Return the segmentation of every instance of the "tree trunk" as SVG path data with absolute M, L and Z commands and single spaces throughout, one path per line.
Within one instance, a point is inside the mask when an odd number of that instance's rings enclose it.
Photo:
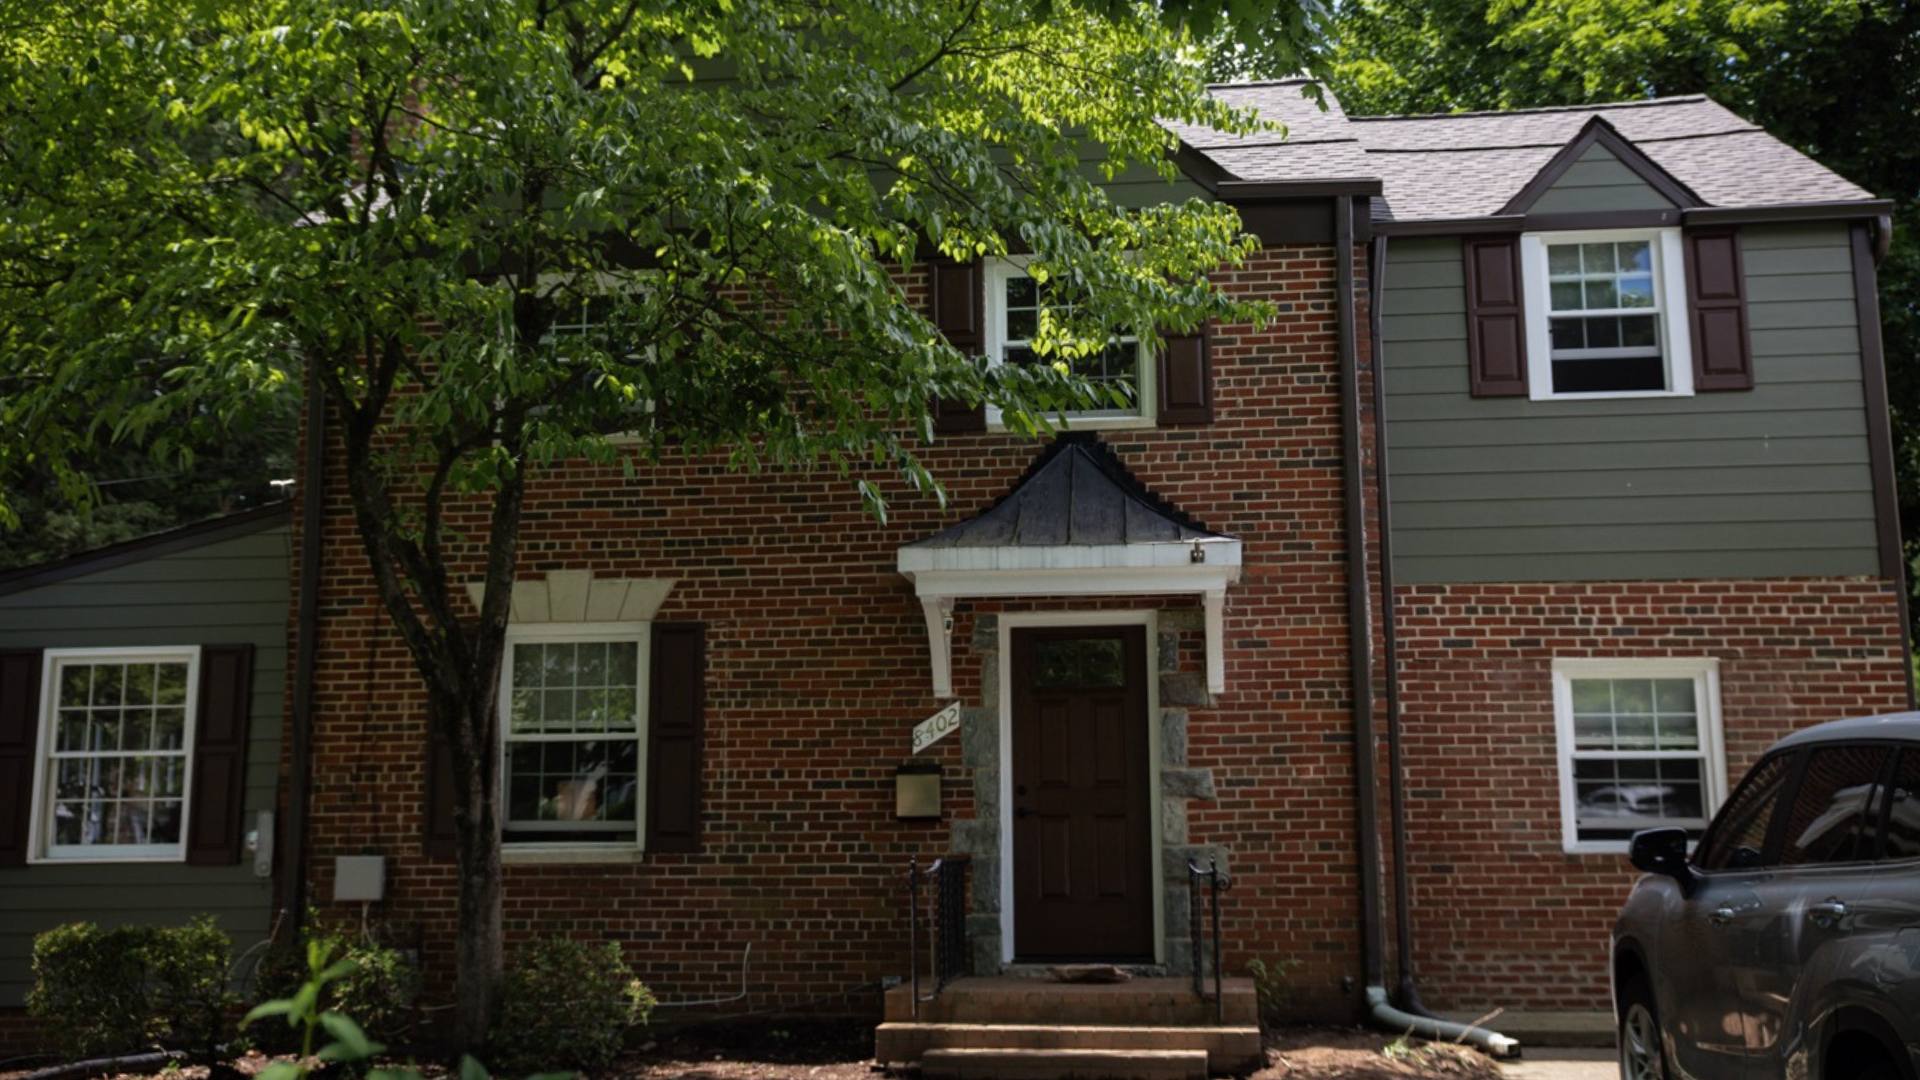
M 492 797 L 498 782 L 498 756 L 485 749 L 496 744 L 497 703 L 489 694 L 444 718 L 457 726 L 451 733 L 455 767 L 458 894 L 457 905 L 455 1041 L 461 1050 L 475 1053 L 484 1045 L 498 1002 L 503 971 L 503 894 L 500 829 L 496 814 L 497 800 Z

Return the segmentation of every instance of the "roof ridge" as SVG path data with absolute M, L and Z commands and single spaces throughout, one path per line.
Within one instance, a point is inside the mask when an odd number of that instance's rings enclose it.
M 1255 88 L 1277 86 L 1302 85 L 1321 81 L 1312 77 L 1301 75 L 1277 79 L 1251 80 L 1231 80 L 1205 84 L 1208 89 L 1222 89 Z
M 1712 101 L 1707 95 L 1697 93 L 1644 99 L 1569 105 L 1443 112 L 1361 115 L 1348 115 L 1347 120 L 1353 123 L 1416 120 L 1434 120 L 1491 117 L 1649 107 Z
M 1253 142 L 1235 142 L 1195 148 L 1205 151 L 1226 150 L 1278 146 L 1298 146 L 1358 143 L 1362 141 L 1358 137 L 1348 136 L 1342 137 L 1303 139 L 1284 139 Z

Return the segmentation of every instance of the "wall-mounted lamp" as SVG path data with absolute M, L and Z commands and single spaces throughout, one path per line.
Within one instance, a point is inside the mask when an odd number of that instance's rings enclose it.
M 896 787 L 896 818 L 900 820 L 938 820 L 942 814 L 941 806 L 942 768 L 937 762 L 909 762 L 898 766 L 895 773 Z

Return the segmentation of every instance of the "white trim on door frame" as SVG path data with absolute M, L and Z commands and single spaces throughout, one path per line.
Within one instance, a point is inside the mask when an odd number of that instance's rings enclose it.
M 1109 610 L 1101 611 L 1055 611 L 1000 613 L 998 622 L 999 772 L 1000 922 L 1003 964 L 1014 962 L 1014 879 L 1012 820 L 1012 735 L 1011 640 L 1014 628 L 1144 626 L 1149 788 L 1149 820 L 1152 868 L 1152 911 L 1155 964 L 1166 963 L 1162 861 L 1162 810 L 1160 726 L 1157 644 L 1158 611 L 1154 610 Z

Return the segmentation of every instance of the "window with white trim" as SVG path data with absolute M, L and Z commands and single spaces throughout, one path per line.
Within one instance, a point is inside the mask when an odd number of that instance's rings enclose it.
M 48 860 L 183 860 L 200 649 L 186 648 L 75 649 L 47 650 L 43 672 L 36 838 L 39 856 Z
M 509 629 L 501 703 L 504 804 L 503 843 L 512 845 L 637 847 L 641 841 L 646 720 L 647 630 L 644 624 L 537 625 Z
M 1043 310 L 1056 315 L 1071 312 L 1070 306 L 1049 304 L 1046 286 L 1026 272 L 1027 259 L 1016 257 L 989 261 L 986 269 L 988 354 L 994 362 L 1024 364 L 1041 362 L 1034 343 L 1039 334 Z M 1151 425 L 1154 414 L 1154 366 L 1148 347 L 1135 334 L 1116 334 L 1101 351 L 1063 359 L 1074 373 L 1100 388 L 1124 386 L 1130 390 L 1131 406 L 1070 411 L 1064 414 L 1079 427 L 1118 427 Z M 990 425 L 999 424 L 999 410 L 989 406 L 987 418 Z
M 1717 809 L 1725 788 L 1716 660 L 1663 658 L 1643 660 L 1556 659 L 1553 674 L 1564 840 L 1567 851 L 1624 851 L 1634 831 L 1676 825 L 1698 836 Z
M 1538 233 L 1522 235 L 1522 263 L 1525 275 L 1530 391 L 1535 399 L 1686 395 L 1693 393 L 1691 357 L 1680 234 L 1676 228 L 1568 233 Z

